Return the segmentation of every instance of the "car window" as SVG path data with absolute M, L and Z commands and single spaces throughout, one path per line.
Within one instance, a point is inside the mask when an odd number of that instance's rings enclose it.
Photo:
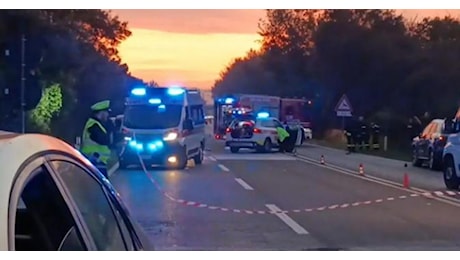
M 113 208 L 102 186 L 87 172 L 78 166 L 69 162 L 59 161 L 53 161 L 52 163 L 57 170 L 59 175 L 62 179 L 67 187 L 71 196 L 75 202 L 80 211 L 92 237 L 93 237 L 97 250 L 104 251 L 122 251 L 126 250 L 125 242 L 120 229 L 119 220 L 114 213 Z
M 25 184 L 18 202 L 15 221 L 15 251 L 53 251 L 60 250 L 83 251 L 87 249 L 68 206 L 59 190 L 48 171 L 44 167 L 38 169 Z
M 262 127 L 266 127 L 273 128 L 275 127 L 275 124 L 273 120 L 260 120 L 260 124 Z
M 275 127 L 279 127 L 283 128 L 283 125 L 281 124 L 282 123 L 275 119 L 273 120 L 274 122 L 273 123 Z

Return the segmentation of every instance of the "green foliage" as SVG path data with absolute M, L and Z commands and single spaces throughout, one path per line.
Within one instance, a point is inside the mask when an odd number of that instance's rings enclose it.
M 44 92 L 40 101 L 36 108 L 30 112 L 30 118 L 40 131 L 46 133 L 51 133 L 50 124 L 52 119 L 59 114 L 63 104 L 63 99 L 62 92 L 61 88 L 59 84 L 54 84 L 49 87 L 45 88 Z
M 452 117 L 460 104 L 460 88 L 456 85 L 460 80 L 460 61 L 460 19 L 447 16 L 443 18 L 425 18 L 419 21 L 408 21 L 393 10 L 361 10 L 267 10 L 266 16 L 259 24 L 259 33 L 262 37 L 261 48 L 257 54 L 235 59 L 221 74 L 214 84 L 213 93 L 217 94 L 230 93 L 253 93 L 286 96 L 303 96 L 314 100 L 314 125 L 318 131 L 331 126 L 339 126 L 341 121 L 336 118 L 333 110 L 341 95 L 347 94 L 352 104 L 355 116 L 361 115 L 398 129 L 393 129 L 395 133 L 400 132 L 408 118 L 428 111 L 434 117 Z
M 32 123 L 40 130 L 70 141 L 74 140 L 75 136 L 80 134 L 85 120 L 89 114 L 89 108 L 91 104 L 104 99 L 111 99 L 115 113 L 120 113 L 123 108 L 124 98 L 130 86 L 136 82 L 144 82 L 131 76 L 127 65 L 122 63 L 118 50 L 118 45 L 132 35 L 126 22 L 121 20 L 108 11 L 98 9 L 86 10 L 56 10 L 0 10 L 0 52 L 4 54 L 4 47 L 10 51 L 9 57 L 0 54 L 0 89 L 8 88 L 10 93 L 6 96 L 0 91 L 0 128 L 12 131 L 17 131 L 21 130 L 20 109 L 20 85 L 21 35 L 24 34 L 27 40 L 25 49 L 26 59 L 26 72 L 33 71 L 33 75 L 26 74 L 26 95 L 34 95 L 27 100 L 40 100 L 39 94 L 43 93 L 42 99 L 35 109 L 29 113 Z M 54 82 L 53 86 L 42 91 L 38 82 Z M 26 103 L 33 108 L 32 102 Z

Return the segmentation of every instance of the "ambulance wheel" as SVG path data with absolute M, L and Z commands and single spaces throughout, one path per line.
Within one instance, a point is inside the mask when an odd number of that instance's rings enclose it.
M 177 157 L 178 157 L 178 163 L 176 169 L 181 170 L 185 169 L 187 165 L 188 161 L 188 159 L 186 153 L 186 149 L 184 146 L 184 148 L 181 152 Z
M 230 148 L 231 153 L 238 153 L 239 152 L 239 148 L 237 147 L 230 147 Z
M 195 155 L 193 159 L 195 164 L 197 165 L 201 165 L 204 159 L 204 155 L 203 146 L 200 146 L 199 151 L 197 155 Z

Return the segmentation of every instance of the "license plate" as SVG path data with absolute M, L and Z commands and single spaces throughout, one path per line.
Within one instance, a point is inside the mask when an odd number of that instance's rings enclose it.
M 150 159 L 151 157 L 151 155 L 147 154 L 142 154 L 140 155 L 142 159 Z
M 243 143 L 233 143 L 229 146 L 238 147 L 247 146 L 251 144 Z

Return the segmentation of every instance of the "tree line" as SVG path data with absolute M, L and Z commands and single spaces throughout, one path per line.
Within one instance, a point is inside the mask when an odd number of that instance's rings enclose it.
M 452 118 L 460 103 L 460 89 L 457 85 L 460 80 L 460 20 L 450 16 L 409 20 L 392 10 L 309 10 L 267 10 L 266 15 L 259 23 L 259 33 L 262 39 L 260 50 L 250 50 L 245 57 L 236 58 L 223 70 L 213 86 L 213 94 L 218 95 L 232 93 L 243 93 L 277 95 L 287 97 L 305 97 L 313 101 L 314 121 L 319 133 L 323 130 L 333 127 L 339 127 L 341 121 L 335 116 L 334 108 L 342 95 L 346 94 L 350 100 L 355 114 L 383 125 L 389 134 L 398 135 L 407 122 L 408 118 L 429 112 L 433 118 Z
M 132 35 L 127 24 L 109 11 L 95 9 L 93 10 L 0 10 L 0 129 L 12 131 L 21 131 L 21 76 L 24 75 L 25 108 L 27 112 L 27 132 L 40 132 L 54 135 L 72 142 L 76 136 L 81 134 L 84 122 L 90 114 L 90 107 L 93 103 L 106 99 L 112 100 L 114 113 L 121 113 L 129 86 L 145 83 L 140 79 L 131 76 L 127 65 L 123 63 L 118 51 L 118 45 Z

